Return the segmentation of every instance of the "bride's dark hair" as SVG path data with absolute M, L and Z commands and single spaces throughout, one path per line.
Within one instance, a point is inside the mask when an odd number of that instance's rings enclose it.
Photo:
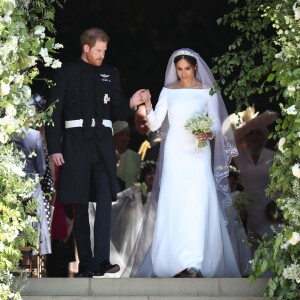
M 193 67 L 196 67 L 197 66 L 197 62 L 196 58 L 193 57 L 188 55 L 179 55 L 174 58 L 174 62 L 175 64 L 182 59 L 184 59 L 190 63 Z

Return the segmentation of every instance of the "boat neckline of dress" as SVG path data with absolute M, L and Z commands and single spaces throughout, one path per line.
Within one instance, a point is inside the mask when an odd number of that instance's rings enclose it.
M 186 87 L 178 88 L 172 88 L 162 87 L 169 90 L 188 90 L 186 89 L 193 90 L 210 90 L 210 88 L 190 88 L 188 87 L 184 88 Z

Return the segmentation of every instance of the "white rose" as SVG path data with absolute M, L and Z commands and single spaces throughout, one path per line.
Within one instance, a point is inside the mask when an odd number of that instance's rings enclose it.
M 9 138 L 9 137 L 6 133 L 2 132 L 0 134 L 0 142 L 4 144 L 6 144 L 8 142 Z
M 296 7 L 297 3 L 296 1 L 295 4 L 294 3 L 293 8 L 295 20 L 299 20 L 300 18 L 300 7 Z
M 283 149 L 283 145 L 285 144 L 286 140 L 283 136 L 279 141 L 278 144 L 278 148 L 283 154 L 286 150 L 287 149 Z
M 296 115 L 297 113 L 297 111 L 295 105 L 293 105 L 291 106 L 286 109 L 287 114 L 292 115 Z
M 9 117 L 13 117 L 15 116 L 17 112 L 14 106 L 10 104 L 10 106 L 9 104 L 6 108 L 6 115 Z
M 31 97 L 31 90 L 29 86 L 24 85 L 22 88 L 23 97 L 27 99 Z
M 292 168 L 292 172 L 295 177 L 300 178 L 300 167 L 299 163 L 296 163 Z
M 1 94 L 4 95 L 8 95 L 10 91 L 10 85 L 6 83 L 2 82 L 1 83 Z
M 294 232 L 293 231 L 292 236 L 289 240 L 288 242 L 292 245 L 296 245 L 300 240 L 300 234 L 298 232 Z

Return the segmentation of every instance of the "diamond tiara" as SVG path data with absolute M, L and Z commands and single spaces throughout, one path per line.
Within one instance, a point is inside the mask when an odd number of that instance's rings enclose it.
M 187 50 L 179 50 L 175 53 L 175 57 L 182 55 L 185 55 L 195 57 L 195 56 L 191 51 Z

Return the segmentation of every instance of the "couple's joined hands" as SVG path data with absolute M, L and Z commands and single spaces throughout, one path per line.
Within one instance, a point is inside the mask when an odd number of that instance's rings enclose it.
M 150 108 L 152 106 L 151 101 L 151 95 L 148 89 L 141 89 L 134 93 L 130 100 L 130 107 L 132 108 L 139 105 L 144 104 L 145 104 L 146 108 Z

